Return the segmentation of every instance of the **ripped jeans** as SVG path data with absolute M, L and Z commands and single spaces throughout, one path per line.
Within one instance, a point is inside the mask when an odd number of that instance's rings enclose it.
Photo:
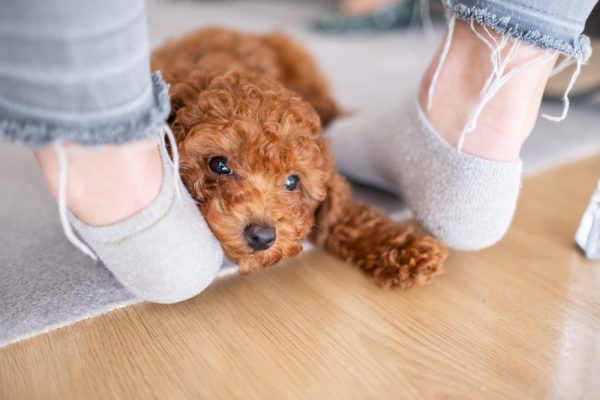
M 579 0 L 575 1 L 555 0 L 444 0 L 445 5 L 450 14 L 466 21 L 475 21 L 511 38 L 522 41 L 543 49 L 552 50 L 567 56 L 572 56 L 585 62 L 590 54 L 589 38 L 582 34 L 587 18 L 598 0 Z
M 145 4 L 144 0 L 111 0 L 93 1 L 71 0 L 0 0 L 0 137 L 37 147 L 69 141 L 91 146 L 122 143 L 154 136 L 163 128 L 170 111 L 168 88 L 159 73 L 151 75 L 149 61 L 149 47 Z
M 151 75 L 144 0 L 107 0 L 92 2 L 77 0 L 0 0 L 0 136 L 32 146 L 44 146 L 57 141 L 72 141 L 87 145 L 115 144 L 145 138 L 155 134 L 165 122 L 169 112 L 167 89 L 159 74 Z M 585 22 L 597 0 L 444 0 L 452 23 L 456 18 L 479 23 L 511 38 L 564 55 L 579 66 L 590 54 L 589 39 L 582 34 Z M 489 39 L 490 47 L 498 45 Z

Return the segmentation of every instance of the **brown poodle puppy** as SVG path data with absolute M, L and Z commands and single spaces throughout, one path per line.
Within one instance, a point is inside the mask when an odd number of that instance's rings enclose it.
M 244 34 L 224 29 L 202 29 L 181 39 L 166 43 L 153 54 L 152 69 L 161 70 L 167 82 L 171 83 L 172 109 L 170 123 L 178 142 L 181 177 L 228 257 L 238 263 L 241 273 L 259 270 L 298 253 L 307 237 L 336 255 L 359 266 L 383 286 L 404 288 L 426 283 L 440 271 L 447 252 L 443 244 L 406 226 L 395 224 L 383 214 L 366 205 L 353 202 L 347 182 L 337 171 L 322 126 L 339 114 L 326 83 L 309 54 L 286 36 L 276 33 L 264 36 Z

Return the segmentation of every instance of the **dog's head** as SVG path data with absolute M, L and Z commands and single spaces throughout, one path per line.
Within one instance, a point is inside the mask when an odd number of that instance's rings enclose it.
M 209 81 L 174 85 L 171 92 L 174 109 L 170 122 L 177 137 L 180 156 L 180 171 L 183 181 L 229 258 L 238 263 L 241 272 L 249 272 L 274 264 L 283 258 L 293 256 L 301 250 L 303 241 L 314 227 L 315 213 L 327 196 L 328 185 L 334 174 L 333 160 L 317 114 L 307 102 L 275 81 L 255 73 L 230 72 L 213 78 Z

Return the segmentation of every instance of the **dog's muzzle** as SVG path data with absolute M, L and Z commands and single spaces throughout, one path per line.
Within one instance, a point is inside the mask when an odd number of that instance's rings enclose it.
M 246 226 L 244 233 L 245 239 L 249 247 L 257 251 L 262 251 L 267 249 L 272 246 L 275 241 L 276 237 L 276 230 L 273 226 L 253 223 Z

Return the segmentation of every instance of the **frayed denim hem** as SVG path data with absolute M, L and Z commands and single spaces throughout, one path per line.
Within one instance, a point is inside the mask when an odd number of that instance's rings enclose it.
M 98 146 L 110 144 L 121 144 L 126 142 L 144 139 L 156 135 L 159 130 L 163 128 L 170 112 L 169 86 L 162 78 L 162 74 L 158 71 L 152 74 L 152 84 L 154 104 L 152 108 L 140 114 L 133 115 L 129 118 L 99 122 L 90 126 L 33 120 L 19 119 L 11 115 L 0 107 L 0 139 L 6 138 L 10 141 L 19 142 L 31 147 L 44 147 L 57 141 L 66 142 L 74 142 L 88 146 Z
M 516 40 L 522 41 L 545 50 L 551 50 L 567 56 L 573 57 L 585 64 L 591 53 L 590 39 L 581 33 L 575 40 L 570 41 L 566 41 L 544 33 L 536 29 L 530 29 L 515 22 L 513 22 L 511 16 L 499 16 L 488 8 L 465 5 L 452 0 L 444 0 L 447 11 L 451 14 L 462 20 L 469 22 L 474 21 L 490 28 L 501 34 Z

